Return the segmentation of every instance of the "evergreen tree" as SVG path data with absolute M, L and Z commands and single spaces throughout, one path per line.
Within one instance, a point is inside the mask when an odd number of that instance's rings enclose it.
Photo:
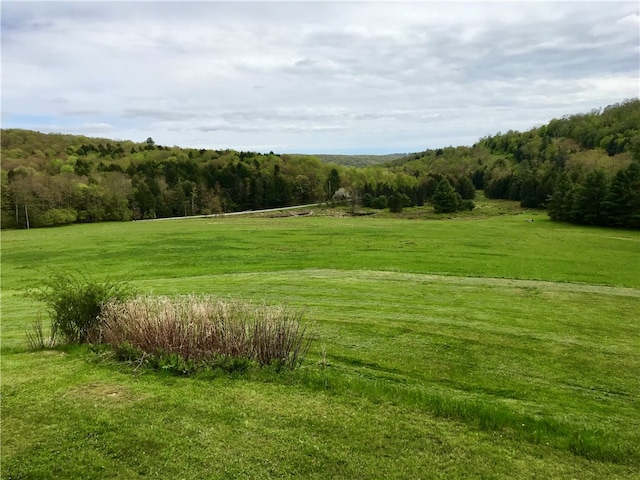
M 401 213 L 404 207 L 410 204 L 410 200 L 408 196 L 399 192 L 395 192 L 389 197 L 388 201 L 388 205 L 390 212 L 397 213 Z
M 461 205 L 461 198 L 446 178 L 439 182 L 431 199 L 433 205 L 436 213 L 450 213 L 458 211 Z
M 329 175 L 327 180 L 328 184 L 329 194 L 330 198 L 336 191 L 338 191 L 341 185 L 341 182 L 338 170 L 336 168 L 332 168 Z
M 634 161 L 630 166 L 625 169 L 618 172 L 613 179 L 608 193 L 602 205 L 604 214 L 607 224 L 614 226 L 636 228 L 640 228 L 640 163 Z
M 588 173 L 583 184 L 578 187 L 574 200 L 573 208 L 573 212 L 575 219 L 578 223 L 582 223 L 590 225 L 603 225 L 606 223 L 603 208 L 603 202 L 607 196 L 608 192 L 608 180 L 606 174 L 603 170 L 595 170 Z
M 473 200 L 476 194 L 476 190 L 473 182 L 470 177 L 464 176 L 459 179 L 458 186 L 458 191 L 460 194 L 462 199 Z
M 554 190 L 548 201 L 547 206 L 549 216 L 552 220 L 561 221 L 569 221 L 569 210 L 571 206 L 570 193 L 572 189 L 572 183 L 566 172 L 562 172 Z
M 521 192 L 519 193 L 521 206 L 527 208 L 539 208 L 538 197 L 537 193 L 539 188 L 539 181 L 535 174 L 528 171 L 519 187 Z

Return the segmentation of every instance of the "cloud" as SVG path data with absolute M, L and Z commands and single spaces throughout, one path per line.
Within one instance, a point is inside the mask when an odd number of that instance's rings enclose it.
M 124 118 L 132 119 L 143 118 L 149 118 L 159 120 L 177 121 L 190 119 L 194 118 L 193 114 L 189 112 L 172 111 L 152 108 L 127 108 L 122 111 L 121 116 Z
M 113 131 L 113 126 L 108 123 L 102 122 L 98 122 L 96 123 L 87 123 L 81 126 L 84 132 L 95 134 L 102 134 L 109 133 Z
M 281 152 L 361 151 L 376 152 L 416 151 L 451 144 L 470 144 L 483 135 L 511 129 L 525 129 L 568 113 L 587 111 L 639 95 L 639 5 L 635 2 L 499 2 L 495 3 L 373 2 L 369 3 L 175 2 L 2 2 L 2 127 L 32 128 L 50 125 L 71 133 L 91 134 L 92 129 L 115 137 L 142 140 L 151 135 L 159 144 L 246 149 L 259 144 Z M 46 117 L 46 122 L 31 120 Z

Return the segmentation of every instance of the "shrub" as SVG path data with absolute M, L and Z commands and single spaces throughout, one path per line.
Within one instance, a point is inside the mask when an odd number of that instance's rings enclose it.
M 460 210 L 467 210 L 471 211 L 471 210 L 475 209 L 475 203 L 471 200 L 462 200 L 460 204 Z
M 55 208 L 46 211 L 39 215 L 35 216 L 33 222 L 34 226 L 42 227 L 62 225 L 74 223 L 78 218 L 77 210 L 66 208 L 59 209 Z
M 234 370 L 247 368 L 249 360 L 263 366 L 271 365 L 277 368 L 294 368 L 300 364 L 310 346 L 311 337 L 300 323 L 302 313 L 288 308 L 258 305 L 238 300 L 218 300 L 211 297 L 191 295 L 172 299 L 165 297 L 138 297 L 125 302 L 111 301 L 105 305 L 100 317 L 104 342 L 130 357 L 137 351 L 139 359 L 157 368 L 187 373 L 199 365 Z
M 396 192 L 388 199 L 388 205 L 390 212 L 397 213 L 401 213 L 404 207 L 409 206 L 411 202 L 408 196 L 402 193 Z
M 367 192 L 367 193 L 364 194 L 362 198 L 362 202 L 363 206 L 368 208 L 372 207 L 372 203 L 374 198 L 372 194 Z
M 372 200 L 371 205 L 374 208 L 379 209 L 383 209 L 387 208 L 388 204 L 388 199 L 385 195 L 381 195 L 376 197 Z
M 90 343 L 99 341 L 100 332 L 99 317 L 103 306 L 110 300 L 123 300 L 129 296 L 130 288 L 126 283 L 119 281 L 95 281 L 82 274 L 66 273 L 58 274 L 54 273 L 49 275 L 40 289 L 31 294 L 46 304 L 51 318 L 52 329 L 67 343 Z

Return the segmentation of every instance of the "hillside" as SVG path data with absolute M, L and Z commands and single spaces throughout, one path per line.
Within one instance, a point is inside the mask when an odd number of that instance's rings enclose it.
M 476 189 L 483 189 L 487 197 L 519 200 L 525 208 L 548 208 L 553 219 L 582 223 L 640 228 L 640 100 L 632 99 L 603 109 L 551 120 L 548 124 L 523 132 L 510 131 L 483 138 L 471 147 L 450 147 L 401 156 L 318 156 L 212 150 L 160 146 L 149 137 L 144 143 L 12 129 L 2 130 L 2 228 L 25 228 L 87 222 L 112 221 L 214 213 L 275 207 L 335 200 L 375 208 L 390 208 L 394 210 L 431 203 L 450 212 L 471 207 Z M 385 159 L 385 165 L 347 166 L 348 163 L 361 164 Z

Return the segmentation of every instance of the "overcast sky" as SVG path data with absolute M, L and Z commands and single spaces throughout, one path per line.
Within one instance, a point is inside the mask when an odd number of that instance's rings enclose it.
M 2 128 L 22 128 L 142 141 L 151 136 L 159 144 L 203 148 L 223 148 L 282 153 L 378 153 L 411 152 L 451 145 L 470 145 L 485 135 L 513 129 L 525 130 L 566 114 L 585 112 L 639 95 L 639 3 L 631 2 L 392 2 L 48 2 L 2 1 Z

